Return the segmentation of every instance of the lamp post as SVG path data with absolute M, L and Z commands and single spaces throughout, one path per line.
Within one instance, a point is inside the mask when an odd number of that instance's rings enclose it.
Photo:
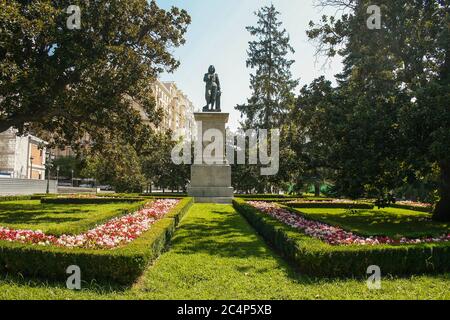
M 74 186 L 74 171 L 72 168 L 71 173 L 72 176 L 71 177 L 72 181 L 71 179 L 72 183 L 72 189 Z
M 32 155 L 30 158 L 30 164 L 31 162 L 30 169 L 30 180 L 34 178 L 32 176 L 33 168 L 33 162 L 34 158 Z
M 52 151 L 47 151 L 46 154 L 46 161 L 45 165 L 47 173 L 47 188 L 46 193 L 49 194 L 50 188 L 49 189 L 50 175 L 50 171 L 53 165 L 54 155 L 50 152 Z
M 59 183 L 59 175 L 60 167 L 58 164 L 57 169 L 57 187 Z

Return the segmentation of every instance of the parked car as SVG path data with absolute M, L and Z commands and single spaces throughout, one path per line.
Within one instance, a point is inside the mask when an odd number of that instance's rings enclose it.
M 68 182 L 58 182 L 58 186 L 65 187 L 71 187 L 72 185 L 72 183 Z
M 99 188 L 99 189 L 103 191 L 111 191 L 114 189 L 109 185 L 101 185 L 97 187 Z
M 82 184 L 78 187 L 83 188 L 92 188 L 92 185 L 88 184 Z

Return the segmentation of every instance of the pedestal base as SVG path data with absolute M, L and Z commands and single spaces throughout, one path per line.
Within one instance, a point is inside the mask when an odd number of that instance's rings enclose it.
M 222 141 L 226 142 L 226 124 L 230 115 L 226 113 L 220 113 L 220 110 L 215 110 L 218 112 L 207 112 L 194 114 L 197 125 L 202 144 L 202 163 L 204 164 L 195 164 L 191 166 L 191 183 L 188 189 L 188 195 L 194 198 L 196 202 L 203 203 L 231 203 L 233 198 L 234 191 L 231 185 L 231 167 L 222 155 L 221 150 L 215 150 L 214 154 L 203 155 L 204 150 L 212 141 L 216 139 L 211 137 L 205 138 L 205 134 L 208 130 L 213 129 L 220 132 L 222 136 Z M 205 159 L 204 156 L 218 157 L 216 159 Z M 225 145 L 223 142 L 223 155 L 225 155 Z
M 230 165 L 193 165 L 191 168 L 191 184 L 188 188 L 188 195 L 194 198 L 196 203 L 231 203 L 234 195 L 234 190 L 231 186 L 231 169 Z
M 222 198 L 220 197 L 204 197 L 206 198 L 200 197 L 195 197 L 195 203 L 221 204 L 232 204 L 232 202 L 233 198 L 227 197 Z

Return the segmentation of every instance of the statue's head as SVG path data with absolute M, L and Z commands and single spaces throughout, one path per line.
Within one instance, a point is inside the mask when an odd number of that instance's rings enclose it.
M 212 65 L 211 65 L 208 70 L 208 72 L 212 74 L 213 73 L 215 73 L 215 67 Z

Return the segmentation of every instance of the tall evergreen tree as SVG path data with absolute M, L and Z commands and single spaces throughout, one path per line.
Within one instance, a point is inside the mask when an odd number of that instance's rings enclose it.
M 292 91 L 298 86 L 298 81 L 293 79 L 290 69 L 294 61 L 288 59 L 288 53 L 294 53 L 294 50 L 290 44 L 290 39 L 279 18 L 280 14 L 273 5 L 264 7 L 254 14 L 259 18 L 256 26 L 250 26 L 246 28 L 255 39 L 249 42 L 249 46 L 247 63 L 247 67 L 255 71 L 250 75 L 250 88 L 252 91 L 252 95 L 248 100 L 247 104 L 237 106 L 236 108 L 245 118 L 244 127 L 259 128 L 264 128 L 268 129 L 278 127 L 282 124 L 283 117 L 288 111 L 290 106 L 295 103 L 295 97 Z

